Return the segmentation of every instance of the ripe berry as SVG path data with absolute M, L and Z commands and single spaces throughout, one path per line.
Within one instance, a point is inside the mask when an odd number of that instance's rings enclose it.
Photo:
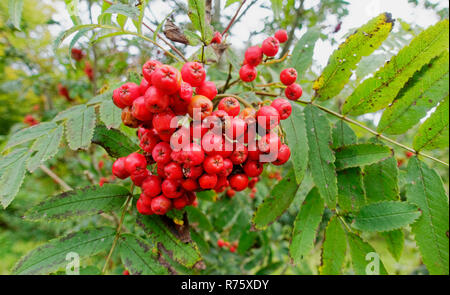
M 170 144 L 173 151 L 181 151 L 182 148 L 190 143 L 191 138 L 190 135 L 190 131 L 187 127 L 182 127 L 173 133 L 170 139 Z M 172 153 L 173 157 L 174 156 L 176 154 Z
M 130 275 L 129 271 L 128 270 L 124 270 L 123 273 L 123 275 Z
M 221 248 L 225 246 L 225 242 L 221 239 L 219 239 L 217 243 L 217 245 L 220 249 Z
M 246 189 L 248 185 L 249 179 L 248 181 L 248 176 L 244 174 L 236 174 L 232 176 L 231 177 L 229 180 L 231 188 L 236 191 L 242 191 Z
M 201 188 L 206 190 L 211 189 L 212 189 L 216 186 L 218 178 L 216 174 L 203 174 L 199 179 L 199 184 Z
M 405 153 L 406 157 L 409 158 L 413 157 L 414 155 L 414 153 L 409 151 Z
M 160 141 L 160 137 L 152 132 L 146 132 L 141 136 L 140 143 L 140 147 L 146 152 L 151 154 L 154 148 Z
M 205 80 L 206 76 L 206 72 L 203 67 L 201 63 L 195 62 L 188 62 L 183 65 L 183 66 L 181 70 L 182 79 L 194 87 L 197 87 L 201 85 Z
M 292 107 L 288 100 L 281 98 L 276 98 L 271 104 L 271 106 L 275 108 L 278 112 L 280 116 L 280 119 L 283 120 L 287 119 L 291 114 L 292 112 Z
M 214 186 L 214 190 L 218 193 L 222 192 L 229 186 L 229 182 L 226 176 L 219 176 L 215 187 Z
M 174 208 L 178 210 L 180 210 L 187 206 L 189 202 L 188 196 L 184 195 L 178 198 L 173 200 L 172 203 Z
M 288 99 L 296 101 L 297 100 L 302 96 L 302 87 L 298 84 L 295 83 L 290 85 L 285 89 L 285 95 Z
M 224 167 L 222 171 L 217 175 L 221 176 L 229 176 L 231 173 L 233 169 L 233 164 L 231 160 L 227 158 L 226 157 L 223 161 L 224 163 Z
M 158 61 L 154 60 L 149 60 L 143 65 L 142 72 L 144 77 L 147 81 L 151 83 L 152 79 L 152 75 L 155 71 L 155 70 L 161 66 L 162 66 L 162 63 Z
M 235 196 L 236 192 L 232 189 L 228 189 L 226 192 L 227 197 L 232 198 Z
M 257 72 L 256 67 L 255 67 L 251 65 L 247 64 L 242 66 L 239 72 L 240 78 L 242 81 L 247 82 L 251 82 L 255 80 L 257 76 Z
M 140 85 L 139 84 L 139 89 L 141 96 L 144 96 L 145 93 L 151 85 L 150 81 L 149 83 L 145 78 L 143 80 L 142 78 Z
M 196 92 L 197 95 L 201 95 L 206 97 L 212 100 L 215 98 L 218 92 L 217 88 L 214 82 L 210 81 L 206 81 L 201 84 L 201 85 L 197 87 Z
M 286 30 L 281 29 L 279 30 L 275 33 L 275 38 L 281 43 L 283 43 L 287 41 L 288 39 L 288 35 Z
M 150 86 L 146 92 L 144 96 L 145 100 L 145 104 L 147 108 L 150 112 L 155 113 L 161 112 L 167 109 L 169 105 L 170 101 L 168 94 L 161 90 L 155 87 L 151 86 Z
M 237 117 L 231 119 L 230 126 L 226 126 L 225 134 L 231 139 L 236 139 L 242 136 L 247 130 L 247 125 L 245 121 Z
M 273 162 L 274 165 L 279 166 L 284 164 L 289 160 L 290 156 L 291 153 L 289 148 L 287 145 L 283 144 L 280 148 L 278 152 L 278 155 L 276 161 Z
M 185 189 L 187 191 L 193 191 L 197 190 L 199 186 L 196 180 L 188 178 L 188 179 L 183 180 L 181 184 L 184 190 Z
M 200 119 L 202 120 L 211 115 L 213 108 L 213 104 L 210 99 L 202 95 L 197 95 L 192 98 L 192 99 L 188 107 L 188 112 L 191 117 L 195 120 L 199 120 Z
M 139 213 L 145 215 L 153 215 L 154 213 L 152 209 L 151 205 L 149 206 L 145 203 L 142 197 L 140 197 L 137 202 L 136 205 L 136 207 Z
M 152 198 L 151 208 L 154 213 L 158 215 L 163 215 L 167 213 L 171 208 L 172 206 L 172 201 L 167 198 L 163 196 L 159 196 L 153 199 Z
M 141 154 L 134 152 L 127 156 L 125 160 L 125 168 L 127 172 L 131 175 L 131 174 L 141 172 L 141 171 L 146 170 L 147 164 L 147 162 L 145 156 Z
M 132 111 L 130 106 L 127 106 L 122 110 L 121 117 L 123 124 L 131 128 L 136 128 L 140 125 L 140 121 L 137 119 L 132 115 Z
M 183 171 L 184 177 L 191 179 L 196 179 L 202 175 L 203 173 L 203 167 L 201 166 L 183 166 Z
M 274 153 L 278 152 L 281 146 L 281 142 L 277 134 L 273 132 L 270 132 L 262 137 L 259 141 L 258 144 L 259 150 L 264 153 Z
M 168 111 L 161 112 L 154 115 L 152 122 L 153 125 L 155 129 L 158 133 L 158 135 L 165 134 L 172 134 L 175 130 L 175 128 L 170 125 L 173 124 L 177 123 L 176 121 L 176 117 L 172 111 L 168 110 Z M 174 121 L 174 123 L 171 122 Z
M 152 120 L 153 116 L 153 115 L 147 108 L 145 104 L 145 98 L 142 96 L 134 100 L 132 107 L 132 115 L 137 119 L 141 121 L 148 121 Z
M 161 187 L 164 195 L 165 196 L 169 198 L 177 198 L 181 196 L 184 192 L 184 191 L 181 185 L 181 182 L 178 180 L 165 179 L 162 183 Z
M 148 175 L 144 180 L 141 185 L 141 188 L 145 195 L 151 198 L 158 196 L 161 192 L 161 179 L 159 176 L 153 175 Z
M 263 41 L 262 46 L 262 50 L 265 55 L 269 57 L 273 57 L 274 56 L 278 53 L 280 45 L 278 40 L 276 38 L 272 37 L 269 37 Z
M 247 49 L 245 53 L 245 60 L 248 65 L 255 67 L 259 65 L 262 61 L 263 57 L 263 50 L 258 46 L 252 46 Z
M 72 48 L 71 51 L 71 56 L 74 60 L 79 61 L 83 58 L 85 54 L 84 53 L 81 49 L 76 48 Z
M 122 104 L 127 106 L 131 106 L 134 100 L 138 98 L 140 95 L 140 88 L 137 84 L 129 82 L 128 82 L 119 87 L 117 92 L 113 92 L 113 95 L 118 95 L 118 99 Z
M 215 32 L 213 37 L 210 43 L 221 44 L 222 40 L 222 34 L 219 32 Z
M 133 183 L 137 186 L 141 186 L 143 182 L 149 175 L 149 171 L 146 169 L 147 170 L 142 170 L 138 172 L 133 173 L 130 177 Z
M 168 94 L 172 94 L 178 92 L 180 88 L 181 84 L 181 73 L 175 68 L 171 66 L 167 65 L 162 65 L 155 70 L 152 75 L 152 84 L 157 88 L 162 90 Z
M 235 246 L 231 246 L 229 249 L 229 250 L 231 253 L 235 253 L 237 249 L 237 247 Z
M 158 163 L 162 164 L 166 164 L 170 162 L 171 158 L 171 154 L 172 150 L 171 149 L 170 144 L 169 144 L 165 142 L 159 142 L 155 147 L 152 152 L 152 156 L 154 160 Z
M 248 151 L 247 147 L 243 145 L 239 145 L 239 146 L 240 147 L 233 151 L 231 156 L 230 159 L 234 165 L 239 165 L 244 163 L 247 159 L 248 155 Z
M 188 103 L 191 101 L 193 94 L 193 90 L 192 86 L 188 83 L 184 82 L 181 82 L 181 84 L 179 94 L 180 98 L 187 103 Z
M 244 164 L 243 169 L 247 176 L 252 177 L 257 177 L 262 174 L 264 168 L 262 163 L 261 163 L 257 161 L 249 160 Z
M 173 179 L 171 180 L 181 179 L 183 178 L 183 174 L 181 166 L 177 163 L 173 162 L 169 162 L 165 167 L 164 170 L 166 178 L 167 179 Z
M 123 158 L 119 158 L 113 163 L 112 168 L 112 174 L 121 179 L 124 179 L 130 176 L 130 175 L 125 168 L 125 157 L 121 157 Z
M 297 71 L 293 68 L 286 68 L 288 69 L 284 69 L 280 74 L 280 80 L 284 85 L 288 86 L 294 83 L 297 79 Z
M 234 117 L 238 115 L 240 111 L 240 105 L 237 99 L 233 97 L 225 97 L 219 102 L 218 106 L 218 110 L 222 110 L 224 111 L 230 116 Z
M 204 170 L 209 174 L 217 174 L 221 172 L 224 168 L 224 161 L 221 155 L 214 155 L 213 156 L 209 156 L 206 158 L 205 159 L 203 163 Z
M 280 116 L 278 112 L 274 107 L 270 106 L 263 106 L 257 111 L 256 115 L 257 121 L 259 125 L 267 130 L 270 130 L 274 128 L 279 124 L 280 120 Z
M 204 160 L 204 156 L 205 158 L 204 152 L 201 147 L 198 144 L 192 143 L 182 149 L 182 155 L 184 162 L 184 166 L 188 167 L 191 166 L 196 166 L 201 165 Z
M 261 152 L 258 147 L 259 143 L 260 142 L 251 142 L 253 143 L 249 143 L 248 148 L 248 158 L 255 161 L 259 161 L 260 159 Z

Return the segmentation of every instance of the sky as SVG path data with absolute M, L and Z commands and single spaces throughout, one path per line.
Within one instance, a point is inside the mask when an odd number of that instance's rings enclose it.
M 437 22 L 438 18 L 434 12 L 421 7 L 416 7 L 408 3 L 408 0 L 346 0 L 351 4 L 348 6 L 349 14 L 342 19 L 342 27 L 340 32 L 335 36 L 342 39 L 346 33 L 365 24 L 368 20 L 378 15 L 383 12 L 391 12 L 394 18 L 401 18 L 407 22 L 415 24 L 425 28 Z M 251 32 L 260 29 L 263 24 L 264 18 L 272 14 L 271 10 L 255 5 L 246 14 L 245 21 L 231 28 L 232 36 L 227 41 L 232 44 L 235 48 L 244 49 L 249 38 Z M 321 67 L 325 66 L 329 57 L 338 44 L 333 45 L 329 42 L 320 40 L 316 46 L 314 56 L 317 65 Z M 147 15 L 159 22 L 163 20 L 171 11 L 167 1 L 159 0 L 154 0 L 150 2 L 151 13 L 147 8 Z M 56 36 L 62 28 L 67 29 L 72 26 L 69 16 L 62 2 L 53 2 L 50 0 L 44 0 L 44 2 L 53 3 L 58 12 L 53 18 L 62 24 L 62 26 L 54 26 L 53 31 Z M 222 1 L 223 10 L 223 14 L 228 15 L 233 15 L 238 6 L 238 2 L 226 8 L 224 8 L 226 1 Z M 318 4 L 321 0 L 305 0 L 305 8 L 309 8 Z M 438 3 L 442 7 L 449 7 L 448 0 L 435 0 L 431 2 Z M 257 36 L 253 41 L 257 43 L 261 42 L 267 36 Z M 297 32 L 296 38 L 300 38 L 305 33 L 305 29 Z M 90 23 L 85 14 L 81 15 L 83 22 Z M 267 6 L 270 7 L 270 0 L 259 0 Z M 330 18 L 330 25 L 336 25 L 338 20 Z M 95 19 L 100 13 L 100 8 L 94 12 Z M 86 8 L 80 5 L 79 10 L 82 11 Z M 190 51 L 195 52 L 194 47 Z M 179 16 L 180 19 L 186 16 Z

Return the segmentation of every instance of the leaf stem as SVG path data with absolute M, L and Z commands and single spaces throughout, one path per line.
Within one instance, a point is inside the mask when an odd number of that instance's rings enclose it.
M 106 259 L 104 266 L 102 270 L 102 274 L 105 274 L 107 268 L 115 248 L 119 239 L 122 228 L 123 223 L 125 216 L 126 211 L 129 204 L 133 197 L 134 185 L 133 183 L 130 190 L 130 194 L 125 202 L 117 228 L 115 237 L 111 248 Z
M 232 18 L 227 26 L 223 32 L 222 35 L 223 36 L 227 33 L 235 21 L 240 11 L 244 4 L 245 4 L 246 0 L 243 0 L 235 13 L 235 14 Z
M 272 59 L 262 63 L 262 65 L 267 65 L 279 63 L 284 61 L 289 55 L 289 51 L 285 53 L 281 58 L 277 59 Z

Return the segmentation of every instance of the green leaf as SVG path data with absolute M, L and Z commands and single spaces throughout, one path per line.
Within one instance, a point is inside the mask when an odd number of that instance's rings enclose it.
M 138 8 L 133 6 L 132 6 L 125 4 L 119 3 L 111 6 L 102 14 L 117 14 L 125 16 L 135 20 L 139 19 L 140 12 Z
M 87 216 L 117 210 L 122 206 L 126 198 L 131 193 L 123 186 L 105 183 L 102 187 L 94 186 L 69 191 L 49 198 L 37 205 L 32 207 L 25 215 L 26 219 L 34 221 L 43 220 L 51 221 L 64 220 L 72 218 L 78 218 L 82 216 Z
M 21 30 L 21 20 L 24 2 L 23 4 L 23 0 L 8 0 L 8 5 L 9 19 L 16 29 Z
M 66 5 L 66 9 L 68 13 L 69 14 L 73 24 L 76 25 L 80 24 L 81 22 L 80 18 L 79 17 L 79 10 L 78 8 L 79 4 L 79 0 L 64 0 L 64 1 Z
M 417 133 L 414 138 L 413 145 L 414 149 L 418 151 L 423 150 L 430 150 L 440 148 L 449 147 L 449 96 L 447 96 L 444 101 L 442 101 L 435 111 L 420 127 Z
M 403 134 L 419 122 L 421 118 L 425 117 L 428 111 L 438 104 L 437 103 L 449 95 L 449 53 L 446 51 L 429 64 L 424 65 L 421 71 L 416 73 L 402 90 L 392 104 L 385 110 L 377 128 L 378 132 L 388 134 Z
M 399 230 L 395 230 L 387 232 L 382 232 L 381 234 L 385 239 L 388 250 L 397 262 L 400 260 L 403 251 L 404 243 L 404 235 L 402 229 L 397 229 Z
M 289 207 L 294 199 L 299 186 L 295 180 L 295 175 L 293 170 L 290 170 L 286 176 L 278 183 L 274 187 L 271 192 L 269 196 L 265 198 L 263 202 L 257 209 L 252 220 L 254 227 L 259 230 L 264 230 L 279 218 Z
M 280 19 L 280 17 L 283 5 L 283 1 L 281 0 L 271 0 L 271 5 L 273 13 L 274 13 L 275 19 Z
M 201 261 L 201 257 L 197 248 L 194 244 L 189 241 L 182 241 L 173 234 L 159 216 L 147 216 L 139 215 L 137 219 L 138 224 L 150 238 L 153 243 L 159 247 L 157 248 L 179 263 L 189 268 L 193 268 L 197 262 Z
M 366 144 L 359 144 L 344 146 L 336 149 L 335 158 L 336 156 L 335 164 L 337 170 L 341 170 L 354 167 L 363 166 L 373 164 L 384 160 L 388 158 L 393 155 L 393 151 L 387 146 L 383 145 L 379 145 L 368 143 Z
M 206 231 L 213 231 L 213 227 L 207 216 L 200 210 L 195 207 L 191 206 L 190 206 L 185 207 L 185 208 L 188 215 L 188 218 L 190 225 Z
M 174 11 L 172 11 L 168 14 L 167 14 L 165 18 L 160 22 L 156 28 L 153 33 L 153 41 L 155 41 L 156 43 L 157 37 L 167 19 L 172 15 Z
M 417 205 L 422 213 L 422 215 L 411 227 L 417 244 L 421 253 L 424 263 L 431 274 L 449 275 L 449 240 L 448 236 L 449 220 L 449 203 L 444 186 L 440 177 L 435 170 L 429 168 L 415 157 L 409 159 L 408 170 L 408 183 L 406 187 L 406 197 L 408 201 Z
M 325 232 L 324 239 L 321 256 L 321 265 L 319 271 L 321 275 L 337 275 L 342 274 L 342 269 L 344 262 L 346 254 L 347 247 L 346 236 L 345 232 L 340 222 L 338 217 L 334 215 L 329 222 Z
M 357 144 L 357 137 L 355 133 L 351 127 L 348 124 L 341 120 L 340 120 L 333 126 L 332 133 L 333 143 L 332 148 L 334 149 L 345 146 Z
M 364 167 L 363 181 L 366 194 L 366 198 L 368 203 L 372 203 L 381 201 L 386 200 L 399 200 L 398 176 L 398 172 L 397 161 L 393 156 L 383 161 Z
M 108 129 L 103 125 L 98 125 L 95 129 L 93 137 L 91 142 L 102 146 L 105 150 L 111 157 L 116 158 L 125 157 L 131 153 L 136 152 L 139 148 L 130 138 L 118 130 L 114 129 Z
M 119 25 L 123 30 L 128 19 L 128 17 L 124 15 L 120 14 L 118 16 L 117 14 L 116 20 Z
M 310 28 L 300 39 L 296 44 L 292 52 L 292 56 L 289 61 L 289 67 L 295 68 L 298 74 L 298 77 L 303 77 L 307 69 L 311 66 L 315 45 L 320 36 L 320 31 L 315 28 Z
M 73 150 L 86 149 L 90 146 L 92 137 L 93 137 L 96 120 L 95 107 L 90 107 L 81 112 L 80 116 L 74 117 L 69 118 L 65 124 L 66 128 L 66 135 L 69 147 Z
M 421 214 L 417 207 L 413 204 L 407 202 L 393 201 L 384 201 L 382 202 L 370 204 L 362 207 L 355 217 L 353 227 L 362 231 L 375 232 L 373 231 L 382 232 L 389 231 L 402 228 L 414 222 Z
M 187 30 L 186 30 L 183 32 L 187 39 L 188 39 L 189 43 L 189 45 L 194 46 L 199 45 L 201 42 L 201 37 L 199 36 L 194 32 Z
M 114 229 L 110 228 L 97 228 L 95 229 L 88 229 L 66 235 L 66 236 L 52 240 L 45 244 L 33 250 L 19 261 L 13 269 L 13 273 L 17 275 L 27 275 L 48 274 L 56 271 L 66 266 L 71 260 L 66 260 L 67 254 L 73 252 L 78 254 L 80 258 L 90 257 L 97 254 L 111 249 L 112 242 L 116 233 Z
M 324 209 L 324 202 L 319 193 L 318 189 L 315 186 L 306 197 L 295 220 L 291 243 L 290 246 L 290 255 L 296 264 L 300 263 L 304 256 L 308 254 L 313 249 L 317 229 L 321 220 Z
M 84 28 L 84 29 L 79 30 L 75 36 L 72 39 L 69 45 L 67 53 L 71 64 L 74 69 L 75 67 L 75 63 L 73 58 L 71 58 L 71 53 L 72 49 L 76 44 L 79 39 L 86 35 L 86 33 L 90 31 L 92 29 L 88 28 Z
M 293 165 L 297 183 L 301 183 L 305 173 L 308 163 L 308 144 L 307 142 L 304 115 L 300 108 L 297 104 L 292 104 L 292 113 L 290 117 L 282 122 L 282 128 L 286 135 L 287 143 L 292 147 L 296 147 L 291 149 L 291 161 Z
M 55 40 L 53 44 L 53 49 L 56 53 L 56 51 L 65 39 L 74 33 L 78 31 L 86 28 L 90 28 L 92 30 L 100 27 L 102 25 L 96 24 L 86 24 L 84 25 L 78 25 L 71 28 L 67 30 L 60 33 Z
M 340 208 L 345 212 L 351 212 L 356 211 L 365 204 L 365 194 L 363 186 L 361 168 L 357 167 L 355 168 L 351 168 L 339 171 L 337 175 L 338 179 L 338 203 Z
M 323 71 L 322 75 L 314 82 L 313 88 L 315 91 L 315 97 L 320 100 L 327 100 L 338 95 L 347 83 L 352 75 L 352 71 L 356 69 L 356 66 L 363 56 L 367 56 L 377 49 L 388 36 L 392 28 L 394 22 L 390 13 L 384 13 L 371 20 L 346 39 L 332 55 L 329 60 L 328 64 Z
M 69 119 L 70 118 L 80 116 L 86 108 L 86 105 L 82 104 L 81 105 L 77 105 L 64 110 L 57 114 L 53 120 L 55 122 L 57 122 Z
M 164 275 L 170 272 L 158 262 L 157 249 L 141 238 L 129 233 L 120 235 L 119 250 L 121 261 L 125 268 L 129 271 L 131 275 Z
M 145 8 L 147 7 L 149 0 L 142 0 L 144 1 L 140 1 L 140 3 L 137 8 L 138 8 L 139 12 L 139 17 L 137 20 L 133 20 L 133 22 L 136 28 L 137 28 L 138 34 L 142 34 L 142 25 L 145 14 Z
M 376 252 L 371 245 L 362 240 L 360 237 L 353 233 L 347 232 L 348 243 L 352 260 L 353 270 L 356 275 L 361 275 L 374 274 L 387 275 L 387 272 L 382 261 L 379 256 Z M 370 266 L 374 266 L 373 268 Z
M 12 154 L 9 158 L 7 155 L 4 163 L 2 159 L 5 166 L 0 170 L 1 175 L 0 180 L 0 202 L 5 209 L 12 201 L 17 194 L 19 190 L 25 176 L 26 170 L 26 163 L 29 157 L 29 153 L 22 149 L 20 152 Z M 13 159 L 14 159 L 14 162 L 6 163 Z
M 338 191 L 337 186 L 337 179 L 334 162 L 335 158 L 334 154 L 330 147 L 332 139 L 330 124 L 324 113 L 312 105 L 307 105 L 304 110 L 305 114 L 306 131 L 309 148 L 309 163 L 314 181 L 321 195 L 324 199 L 326 203 L 331 209 L 335 208 Z
M 48 133 L 58 126 L 53 122 L 44 122 L 37 125 L 23 129 L 11 135 L 9 140 L 4 149 L 5 150 L 13 147 L 30 141 L 38 138 Z
M 240 2 L 240 0 L 227 0 L 225 6 L 225 8 L 237 2 Z
M 109 129 L 113 128 L 117 129 L 120 125 L 122 123 L 121 114 L 122 113 L 121 109 L 114 105 L 113 101 L 112 100 L 108 100 L 103 102 L 100 106 L 99 113 L 100 111 L 100 118 L 103 123 L 105 123 L 106 127 Z
M 121 82 L 116 82 L 109 86 L 107 90 L 102 92 L 102 93 L 92 98 L 87 104 L 88 106 L 100 103 L 104 103 L 103 102 L 112 100 L 112 95 L 114 90 L 120 87 L 123 83 Z
M 411 41 L 409 45 L 404 48 L 371 78 L 367 79 L 361 83 L 349 98 L 345 102 L 343 106 L 343 114 L 359 115 L 380 110 L 388 106 L 393 100 L 411 77 L 433 58 L 441 54 L 444 50 L 448 49 L 449 37 L 449 24 L 448 20 L 444 20 L 424 31 Z
M 205 0 L 188 0 L 188 15 L 192 23 L 193 27 L 201 33 L 202 40 L 206 42 L 207 40 L 205 38 L 207 27 L 206 21 L 205 4 Z
M 40 138 L 36 140 L 31 148 L 31 150 L 33 153 L 28 162 L 27 167 L 30 172 L 34 171 L 42 164 L 46 161 L 54 156 L 58 152 L 59 146 L 62 138 L 64 127 L 61 125 L 55 129 L 51 131 L 46 135 L 41 136 Z

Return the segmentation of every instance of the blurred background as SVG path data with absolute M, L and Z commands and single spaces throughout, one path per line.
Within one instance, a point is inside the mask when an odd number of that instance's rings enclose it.
M 49 120 L 59 112 L 71 106 L 85 102 L 103 90 L 101 89 L 123 79 L 132 71 L 139 72 L 139 68 L 147 58 L 167 59 L 160 50 L 136 38 L 119 36 L 91 43 L 88 38 L 80 38 L 72 51 L 68 53 L 69 39 L 55 53 L 53 44 L 58 35 L 73 25 L 66 7 L 67 0 L 25 0 L 20 32 L 10 23 L 8 12 L 8 1 L 0 1 L 0 150 L 10 134 L 19 129 Z M 393 32 L 374 55 L 363 59 L 350 84 L 330 104 L 339 105 L 364 78 L 381 66 L 420 31 L 444 18 L 448 18 L 449 1 L 427 0 L 284 0 L 282 6 L 275 8 L 269 0 L 248 0 L 242 9 L 242 16 L 237 19 L 226 41 L 238 56 L 242 56 L 245 48 L 260 42 L 279 28 L 286 28 L 291 38 L 282 51 L 287 52 L 310 27 L 321 28 L 322 35 L 315 48 L 313 65 L 301 79 L 305 97 L 312 95 L 312 82 L 320 73 L 332 53 L 348 34 L 382 12 L 390 12 L 396 20 Z M 26 210 L 41 200 L 60 191 L 60 186 L 43 171 L 39 170 L 27 178 L 15 200 L 6 210 L 0 209 L 0 274 L 8 274 L 16 261 L 24 254 L 36 246 L 76 226 L 80 227 L 104 222 L 95 218 L 84 221 L 53 224 L 24 222 L 21 217 Z M 290 228 L 298 210 L 291 208 L 277 223 L 256 239 L 268 240 L 272 262 L 260 267 L 257 262 L 268 255 L 265 249 L 253 254 L 252 259 L 227 253 L 218 255 L 217 249 L 211 249 L 205 259 L 211 266 L 207 269 L 212 273 L 250 273 L 271 274 L 305 274 L 318 273 L 315 268 L 320 258 L 320 252 L 316 249 L 303 265 L 284 267 L 287 255 Z M 111 181 L 110 174 L 111 161 L 101 148 L 94 147 L 84 152 L 73 152 L 68 149 L 61 149 L 56 157 L 47 164 L 49 169 L 71 186 L 80 187 L 103 181 Z M 236 239 L 238 221 L 246 219 L 253 209 L 264 197 L 277 179 L 276 175 L 288 170 L 287 166 L 281 171 L 268 169 L 264 182 L 259 183 L 255 202 L 244 196 L 237 196 L 239 203 L 221 204 L 221 209 L 207 204 L 203 209 L 211 215 L 213 230 L 211 236 L 224 236 L 230 240 Z M 168 1 L 152 0 L 147 7 L 145 20 L 153 29 L 166 19 L 170 19 L 181 28 L 188 26 L 187 1 Z M 400 260 L 396 262 L 383 248 L 377 248 L 377 237 L 372 237 L 373 246 L 382 254 L 389 272 L 403 274 L 424 272 L 414 241 L 410 239 Z M 227 6 L 227 0 L 214 0 L 214 7 L 222 7 L 212 12 L 212 24 L 217 31 L 222 31 L 238 7 L 238 2 Z M 104 1 L 79 0 L 76 8 L 82 23 L 95 23 Z M 216 81 L 225 80 L 227 74 L 219 60 L 212 79 Z M 359 118 L 370 126 L 375 127 L 381 115 L 374 113 Z M 231 210 L 238 205 L 249 210 L 231 218 L 223 215 L 226 208 Z M 438 169 L 448 189 L 448 170 L 430 162 L 433 167 Z M 189 56 L 195 53 L 199 48 L 177 44 L 178 48 Z M 434 156 L 448 162 L 448 150 L 435 152 Z M 399 150 L 397 159 L 401 171 L 407 158 Z M 415 128 L 401 137 L 402 142 L 411 142 Z M 368 136 L 355 129 L 360 137 Z M 152 32 L 144 31 L 148 36 L 153 36 Z M 207 243 L 201 247 L 211 247 Z

